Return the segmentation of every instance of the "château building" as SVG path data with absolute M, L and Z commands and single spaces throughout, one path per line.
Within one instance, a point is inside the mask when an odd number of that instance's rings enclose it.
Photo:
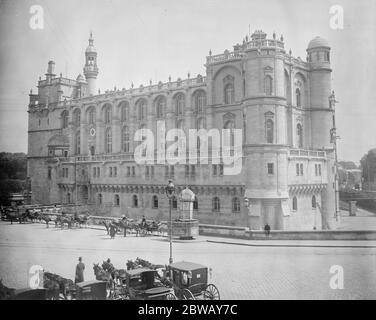
M 158 83 L 102 92 L 96 88 L 96 80 L 99 74 L 100 59 L 91 34 L 85 54 L 84 77 L 80 73 L 75 80 L 55 75 L 55 62 L 49 61 L 45 79 L 38 79 L 38 94 L 30 93 L 28 140 L 28 171 L 32 192 L 32 202 L 44 204 L 59 203 L 76 203 L 86 205 L 97 213 L 159 219 L 167 219 L 170 202 L 163 191 L 170 178 L 176 186 L 176 196 L 188 185 L 196 195 L 194 206 L 195 217 L 202 223 L 248 226 L 253 230 L 262 229 L 266 223 L 276 230 L 306 230 L 330 228 L 335 213 L 334 162 L 334 149 L 331 136 L 334 111 L 329 101 L 331 89 L 330 45 L 323 38 L 317 37 L 308 43 L 307 59 L 295 58 L 285 50 L 284 39 L 273 34 L 269 39 L 263 31 L 257 31 L 229 50 L 214 56 L 210 51 L 205 64 L 206 74 Z M 148 128 L 155 133 L 157 120 L 165 121 L 166 129 L 180 128 L 185 131 L 192 128 L 242 129 L 242 169 L 238 175 L 225 175 L 223 163 L 194 164 L 137 164 L 134 159 L 135 148 L 140 142 L 134 141 L 134 132 L 141 128 Z M 179 202 L 176 197 L 172 203 L 174 217 L 179 215 Z

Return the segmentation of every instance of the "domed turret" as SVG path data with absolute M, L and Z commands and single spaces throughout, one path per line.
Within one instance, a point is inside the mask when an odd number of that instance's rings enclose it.
M 308 50 L 316 48 L 330 48 L 329 44 L 326 39 L 323 38 L 319 36 L 317 36 L 309 42 L 308 46 Z
M 85 52 L 86 64 L 85 62 L 84 71 L 83 69 L 88 85 L 88 92 L 91 96 L 92 95 L 96 94 L 96 79 L 98 74 L 97 59 L 97 52 L 93 44 L 94 39 L 93 38 L 92 33 L 90 33 L 89 44 Z

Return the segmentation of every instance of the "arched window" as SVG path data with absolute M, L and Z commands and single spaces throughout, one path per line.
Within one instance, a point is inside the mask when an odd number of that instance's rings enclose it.
M 79 125 L 80 127 L 81 111 L 78 109 L 76 109 L 73 114 L 73 121 L 74 125 L 78 127 Z
M 214 197 L 212 201 L 212 208 L 213 212 L 219 212 L 220 210 L 220 199 L 218 197 Z
M 297 211 L 298 207 L 297 200 L 296 196 L 294 196 L 292 202 L 292 207 L 293 211 Z
M 111 124 L 112 120 L 112 109 L 110 105 L 109 105 L 104 108 L 104 120 L 105 124 Z
M 128 121 L 129 117 L 129 106 L 128 102 L 122 102 L 120 108 L 120 114 L 121 122 L 123 122 Z
M 108 127 L 105 133 L 105 152 L 108 153 L 112 153 L 112 129 Z
M 299 124 L 301 123 L 297 124 L 297 140 L 298 148 L 303 148 L 303 128 L 301 124 Z
M 193 204 L 193 210 L 198 210 L 198 200 L 197 196 L 195 196 Z
M 132 203 L 133 207 L 138 207 L 138 199 L 137 195 L 133 195 L 132 199 Z
M 196 92 L 194 100 L 195 104 L 195 111 L 198 113 L 202 113 L 206 104 L 206 94 L 204 91 L 200 90 L 201 91 Z
M 163 97 L 159 97 L 156 102 L 156 114 L 157 118 L 163 118 L 165 113 L 166 101 L 167 100 Z
M 152 208 L 154 209 L 158 208 L 158 198 L 155 194 L 152 199 Z
M 102 205 L 102 203 L 103 199 L 102 194 L 98 194 L 97 198 L 98 200 L 98 204 L 101 205 Z
M 231 104 L 233 103 L 235 99 L 234 98 L 234 87 L 233 83 L 229 83 L 225 86 L 224 91 L 225 104 Z
M 146 102 L 143 100 L 142 100 L 138 103 L 137 110 L 137 114 L 138 120 L 144 120 L 146 115 Z
M 122 129 L 122 139 L 121 146 L 122 152 L 129 152 L 130 141 L 129 136 L 129 130 L 127 126 L 124 126 Z
M 68 122 L 69 112 L 66 110 L 64 110 L 61 115 L 62 126 L 61 124 L 61 126 L 63 129 L 68 127 Z
M 266 76 L 264 80 L 264 91 L 267 96 L 273 95 L 272 94 L 273 87 L 272 84 L 273 80 L 271 76 Z
M 72 202 L 71 195 L 70 193 L 67 193 L 67 203 L 71 203 Z
M 89 110 L 88 117 L 88 121 L 89 125 L 94 125 L 96 121 L 96 113 L 94 108 L 92 108 Z
M 301 107 L 301 92 L 299 88 L 296 88 L 296 93 L 295 91 L 296 95 L 296 103 L 297 107 Z
M 312 209 L 316 209 L 317 204 L 316 200 L 316 196 L 314 194 L 312 197 Z
M 274 141 L 274 124 L 273 120 L 269 119 L 266 122 L 266 139 L 267 143 L 273 143 Z
M 232 212 L 235 213 L 239 213 L 240 211 L 240 202 L 239 198 L 236 197 L 232 199 Z
M 185 105 L 185 99 L 183 94 L 181 93 L 177 95 L 175 99 L 175 112 L 176 116 L 182 115 L 183 114 L 183 110 Z
M 225 123 L 224 128 L 225 129 L 230 129 L 230 146 L 233 147 L 234 147 L 234 127 L 235 129 L 234 121 L 230 120 L 229 120 Z
M 115 206 L 120 206 L 120 197 L 117 193 L 114 197 L 114 200 Z
M 78 131 L 76 132 L 75 143 L 75 154 L 78 155 L 80 154 L 80 131 Z

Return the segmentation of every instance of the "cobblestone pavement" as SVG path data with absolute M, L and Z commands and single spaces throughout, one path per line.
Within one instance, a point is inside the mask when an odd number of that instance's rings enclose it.
M 175 241 L 173 245 L 173 253 L 174 261 L 186 260 L 205 264 L 212 268 L 212 283 L 216 284 L 220 291 L 222 299 L 376 299 L 376 248 L 302 247 L 267 247 L 245 246 L 207 242 L 204 237 L 190 242 Z M 157 264 L 166 264 L 169 256 L 169 244 L 164 237 L 136 237 L 131 235 L 126 238 L 119 236 L 112 240 L 102 230 L 84 229 L 63 230 L 52 227 L 48 229 L 42 224 L 11 225 L 7 222 L 0 222 L 0 277 L 7 286 L 19 288 L 28 286 L 28 271 L 31 265 L 41 265 L 47 270 L 72 279 L 78 257 L 82 256 L 86 265 L 85 280 L 95 279 L 92 268 L 93 263 L 101 262 L 109 257 L 117 268 L 125 268 L 126 260 L 139 257 Z M 331 290 L 329 283 L 332 276 L 329 270 L 332 265 L 341 265 L 344 270 L 344 290 Z

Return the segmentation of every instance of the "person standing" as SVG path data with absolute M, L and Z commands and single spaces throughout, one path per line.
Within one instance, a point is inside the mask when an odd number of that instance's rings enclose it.
M 270 227 L 267 223 L 264 228 L 265 234 L 268 238 L 269 237 L 271 228 Z
M 76 283 L 83 282 L 84 280 L 84 275 L 85 265 L 82 261 L 82 257 L 79 257 L 78 262 L 79 260 L 79 262 L 76 267 L 75 282 Z

